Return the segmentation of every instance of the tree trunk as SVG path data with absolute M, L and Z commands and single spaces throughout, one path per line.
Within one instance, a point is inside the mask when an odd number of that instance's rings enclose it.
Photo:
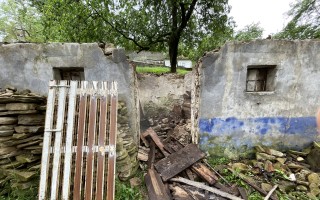
M 169 46 L 169 55 L 170 59 L 171 73 L 176 73 L 177 69 L 177 64 L 178 48 L 179 40 L 180 38 L 176 36 L 172 36 L 170 39 L 169 44 L 168 42 Z

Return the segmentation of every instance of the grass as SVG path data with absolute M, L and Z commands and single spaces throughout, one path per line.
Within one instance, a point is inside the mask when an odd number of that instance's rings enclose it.
M 34 180 L 35 184 L 33 186 L 27 189 L 21 189 L 13 187 L 12 187 L 12 183 L 8 182 L 2 187 L 1 186 L 0 196 L 0 200 L 28 200 L 37 199 L 38 197 L 38 185 L 39 179 Z M 146 189 L 143 181 L 141 186 L 137 187 L 131 187 L 129 181 L 121 181 L 117 178 L 116 177 L 115 192 L 115 200 L 143 200 L 143 192 L 144 194 Z M 142 181 L 143 177 L 143 172 L 139 172 L 138 176 Z
M 136 68 L 136 72 L 139 73 L 144 73 L 161 74 L 170 73 L 170 69 L 169 67 L 155 66 L 157 67 L 143 66 L 137 66 Z M 177 70 L 177 74 L 182 75 L 184 75 L 188 73 L 189 72 L 190 72 L 189 70 L 181 68 L 178 68 Z

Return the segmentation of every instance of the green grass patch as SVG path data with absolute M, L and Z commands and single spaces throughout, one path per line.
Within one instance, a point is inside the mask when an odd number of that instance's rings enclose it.
M 136 68 L 136 72 L 139 73 L 146 73 L 159 74 L 170 73 L 170 68 L 168 67 L 157 66 L 153 67 L 147 66 L 137 66 Z M 178 68 L 177 70 L 177 74 L 181 75 L 185 75 L 186 73 L 190 72 L 189 70 L 181 68 Z

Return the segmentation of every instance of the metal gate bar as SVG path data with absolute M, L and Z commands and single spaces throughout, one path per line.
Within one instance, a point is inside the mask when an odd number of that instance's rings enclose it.
M 106 136 L 107 132 L 106 133 L 107 127 L 107 115 L 108 109 L 107 111 L 108 105 L 108 100 L 107 95 L 104 95 L 100 100 L 100 116 L 99 131 L 98 148 L 97 169 L 97 179 L 96 194 L 96 198 L 97 200 L 101 200 L 103 199 L 104 187 L 103 182 L 104 184 L 104 179 L 105 159 L 105 142 L 107 135 Z M 104 89 L 108 88 L 107 82 L 103 84 Z
M 107 199 L 114 199 L 115 184 L 114 182 L 115 178 L 115 174 L 116 154 L 116 139 L 117 119 L 117 88 L 115 84 L 114 83 L 111 87 L 110 94 L 111 97 L 110 124 L 109 147 L 108 163 L 108 167 L 107 188 Z
M 79 116 L 78 122 L 77 145 L 75 165 L 75 166 L 74 189 L 72 190 L 74 191 L 73 198 L 74 200 L 78 200 L 81 199 L 81 191 L 82 179 L 81 177 L 83 165 L 83 153 L 82 148 L 84 144 L 84 134 L 85 128 L 86 122 L 85 124 L 86 116 L 86 107 L 87 95 L 84 91 L 86 88 L 88 83 L 86 82 L 82 82 L 81 85 L 80 95 Z
M 53 200 L 58 199 L 76 199 L 74 200 L 84 199 L 89 200 L 94 199 L 101 200 L 105 199 L 110 200 L 114 199 L 115 179 L 116 145 L 117 121 L 117 85 L 115 81 L 107 85 L 107 82 L 98 82 L 54 81 L 50 81 L 48 97 L 44 137 L 39 190 L 39 200 L 49 199 Z

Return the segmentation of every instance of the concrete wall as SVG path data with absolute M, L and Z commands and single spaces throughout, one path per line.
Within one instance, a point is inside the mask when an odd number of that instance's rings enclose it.
M 137 98 L 135 87 L 135 75 L 133 70 L 126 59 L 125 53 L 123 49 L 102 49 L 95 43 L 86 44 L 70 43 L 53 43 L 45 44 L 18 43 L 14 44 L 0 44 L 0 87 L 2 88 L 6 85 L 16 86 L 19 90 L 24 89 L 30 89 L 35 92 L 46 95 L 48 90 L 48 81 L 54 78 L 53 68 L 61 68 L 80 67 L 84 69 L 85 80 L 108 81 L 114 80 L 118 82 L 119 99 L 125 101 L 130 112 L 130 123 L 134 136 L 137 137 L 139 128 L 138 116 L 136 100 Z
M 246 43 L 231 42 L 224 45 L 219 52 L 211 52 L 204 57 L 196 70 L 199 77 L 198 93 L 199 103 L 199 115 L 195 117 L 198 121 L 198 133 L 200 137 L 199 144 L 205 149 L 212 153 L 232 156 L 240 153 L 255 145 L 260 144 L 282 149 L 289 148 L 300 149 L 314 140 L 320 139 L 316 129 L 316 123 L 315 114 L 320 105 L 320 40 L 308 41 L 258 40 Z M 251 66 L 260 66 L 263 65 L 276 66 L 273 87 L 274 91 L 258 92 L 246 92 L 247 68 Z

